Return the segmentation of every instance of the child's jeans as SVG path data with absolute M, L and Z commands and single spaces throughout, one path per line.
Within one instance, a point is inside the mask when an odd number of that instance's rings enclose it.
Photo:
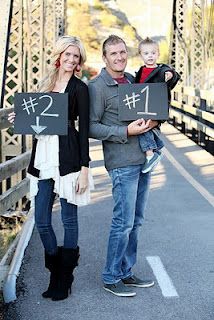
M 160 150 L 164 145 L 163 141 L 160 139 L 159 134 L 160 134 L 158 130 L 159 129 L 153 129 L 138 136 L 139 138 L 139 143 L 142 151 L 145 152 L 149 150 Z

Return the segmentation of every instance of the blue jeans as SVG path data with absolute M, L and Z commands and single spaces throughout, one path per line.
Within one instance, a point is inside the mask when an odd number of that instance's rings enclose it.
M 142 151 L 145 152 L 149 150 L 160 150 L 164 145 L 162 140 L 160 139 L 159 134 L 160 134 L 158 130 L 159 129 L 153 129 L 138 136 L 140 146 Z
M 115 169 L 109 171 L 109 174 L 112 180 L 112 191 L 114 203 L 113 215 L 108 245 L 106 265 L 103 274 L 103 281 L 107 284 L 113 284 L 132 275 L 132 267 L 136 262 L 137 252 L 138 234 L 144 218 L 144 212 L 148 197 L 150 180 L 150 172 L 146 173 L 141 173 L 142 165 L 133 165 Z
M 35 198 L 35 223 L 37 228 L 40 235 L 41 240 L 45 249 L 48 254 L 52 255 L 56 254 L 57 250 L 57 242 L 55 234 L 52 225 L 52 210 L 55 194 L 53 191 L 54 187 L 54 181 L 51 179 L 47 179 L 45 180 L 39 180 L 38 185 L 38 192 Z M 73 204 L 67 202 L 67 200 L 60 198 L 61 208 L 61 214 L 64 230 L 64 248 L 76 248 L 78 240 L 78 227 L 77 210 L 77 206 Z

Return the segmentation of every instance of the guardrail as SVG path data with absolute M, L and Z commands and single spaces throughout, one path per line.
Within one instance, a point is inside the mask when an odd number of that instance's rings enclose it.
M 4 213 L 9 209 L 11 208 L 21 199 L 29 192 L 29 180 L 28 178 L 24 178 L 23 180 L 16 185 L 10 188 L 0 196 L 0 215 Z M 10 160 L 9 160 L 2 164 L 0 164 L 0 182 L 4 181 L 3 180 L 8 178 L 22 170 L 26 169 L 30 159 L 30 151 L 28 151 L 24 153 Z
M 171 120 L 174 126 L 178 127 L 182 132 L 190 136 L 195 141 L 201 145 L 207 147 L 209 152 L 214 153 L 214 107 L 213 103 L 214 99 L 214 93 L 207 90 L 196 90 L 192 87 L 183 87 L 178 85 L 172 92 L 172 98 L 171 107 L 169 112 Z M 13 206 L 28 193 L 29 187 L 29 182 L 27 178 L 23 178 L 20 182 L 6 190 L 0 197 L 0 214 L 2 214 Z M 0 183 L 15 174 L 26 169 L 30 158 L 30 150 L 22 154 L 17 156 L 12 159 L 0 164 Z M 14 108 L 10 108 L 8 109 L 0 109 L 0 128 L 1 130 L 11 126 L 11 125 L 7 120 L 8 115 Z
M 4 214 L 7 210 L 12 208 L 16 206 L 17 202 L 25 197 L 29 191 L 29 179 L 25 177 L 25 170 L 29 162 L 30 158 L 30 151 L 25 152 L 13 158 L 0 164 L 0 184 L 6 184 L 6 188 L 1 188 L 5 191 L 0 195 L 0 215 Z M 0 109 L 0 130 L 7 128 L 11 126 L 7 119 L 9 113 L 13 111 L 13 108 L 9 108 L 7 109 Z M 22 172 L 21 176 L 20 181 L 13 185 L 7 179 L 20 172 Z
M 214 152 L 214 92 L 210 90 L 197 90 L 192 87 L 183 87 L 178 85 L 172 92 L 172 96 L 171 107 L 169 111 L 169 116 L 171 120 L 173 125 L 179 129 L 185 134 L 189 136 L 196 142 L 213 154 Z

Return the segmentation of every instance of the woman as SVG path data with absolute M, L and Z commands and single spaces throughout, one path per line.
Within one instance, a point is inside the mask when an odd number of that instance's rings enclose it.
M 50 282 L 47 290 L 41 295 L 45 298 L 52 298 L 52 300 L 61 300 L 67 298 L 71 290 L 71 286 L 74 279 L 73 274 L 73 270 L 78 264 L 79 253 L 78 236 L 77 205 L 87 204 L 90 198 L 90 189 L 93 185 L 92 179 L 89 173 L 89 160 L 88 123 L 89 101 L 87 85 L 75 76 L 75 72 L 79 72 L 81 67 L 86 59 L 85 50 L 81 41 L 77 37 L 63 36 L 57 40 L 53 54 L 53 58 L 48 75 L 43 80 L 39 88 L 39 92 L 67 92 L 69 97 L 68 126 L 68 132 L 67 136 L 37 136 L 34 141 L 31 159 L 28 170 L 30 181 L 30 194 L 35 197 L 35 223 L 41 238 L 45 251 L 45 266 L 50 272 Z M 56 237 L 51 222 L 52 208 L 56 192 L 59 196 L 61 205 L 61 213 L 64 230 L 64 243 L 63 247 L 58 247 Z M 11 113 L 8 119 L 11 123 L 14 121 L 15 114 Z M 78 132 L 75 128 L 75 121 L 78 117 L 79 123 L 79 127 Z

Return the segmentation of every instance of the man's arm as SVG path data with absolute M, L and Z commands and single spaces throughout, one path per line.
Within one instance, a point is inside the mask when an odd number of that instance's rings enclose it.
M 132 136 L 141 134 L 150 130 L 158 125 L 158 122 L 154 120 L 150 120 L 146 121 L 143 119 L 139 119 L 132 122 L 127 126 L 111 125 L 106 125 L 101 122 L 103 115 L 105 111 L 105 102 L 104 97 L 101 91 L 93 83 L 89 83 L 90 108 L 90 115 L 89 136 L 99 140 L 106 140 L 111 141 L 117 143 L 128 143 L 128 136 Z
M 106 140 L 111 141 L 117 143 L 125 143 L 128 141 L 127 138 L 127 126 L 107 125 L 102 123 L 102 118 L 104 114 L 105 110 L 105 101 L 103 93 L 101 90 L 99 90 L 97 85 L 93 83 L 89 83 L 88 88 L 89 88 L 90 104 L 90 113 L 89 136 L 91 137 L 100 140 Z

